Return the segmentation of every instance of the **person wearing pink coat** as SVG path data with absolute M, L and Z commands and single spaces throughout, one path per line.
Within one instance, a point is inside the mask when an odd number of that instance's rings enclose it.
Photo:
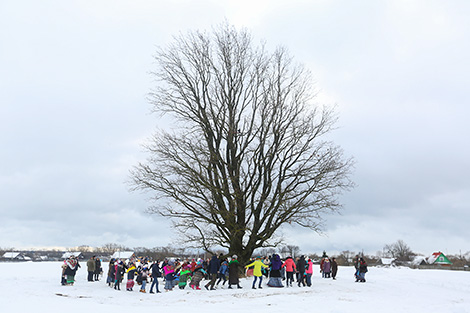
M 310 287 L 312 285 L 311 280 L 313 273 L 313 262 L 309 257 L 307 264 L 305 274 L 306 272 L 306 282 L 308 287 Z

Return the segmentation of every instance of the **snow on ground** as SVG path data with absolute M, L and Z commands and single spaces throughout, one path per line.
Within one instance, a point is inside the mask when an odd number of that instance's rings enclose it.
M 103 280 L 99 282 L 86 282 L 86 266 L 84 262 L 78 271 L 75 286 L 60 286 L 61 262 L 51 262 L 35 263 L 26 263 L 0 263 L 2 278 L 0 285 L 1 305 L 1 312 L 55 312 L 64 311 L 68 313 L 97 311 L 118 313 L 138 310 L 162 312 L 193 312 L 218 313 L 225 311 L 234 312 L 255 312 L 261 310 L 270 310 L 270 312 L 287 312 L 298 311 L 363 313 L 374 312 L 386 313 L 409 312 L 418 313 L 423 312 L 470 313 L 470 272 L 438 270 L 414 270 L 406 268 L 378 268 L 370 267 L 366 277 L 367 283 L 355 283 L 353 277 L 354 269 L 350 267 L 339 267 L 337 281 L 321 278 L 318 271 L 314 274 L 312 287 L 300 287 L 274 289 L 266 286 L 263 279 L 263 289 L 251 290 L 252 278 L 241 280 L 242 289 L 218 289 L 214 291 L 185 289 L 157 294 L 139 293 L 137 284 L 132 292 L 126 292 L 124 283 L 119 291 L 109 288 Z M 163 291 L 163 284 L 160 280 L 160 290 Z M 103 268 L 107 270 L 107 264 L 103 264 Z

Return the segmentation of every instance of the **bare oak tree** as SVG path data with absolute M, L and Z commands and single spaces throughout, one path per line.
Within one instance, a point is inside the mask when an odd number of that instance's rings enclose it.
M 295 224 L 318 231 L 322 223 L 322 214 L 340 209 L 337 195 L 354 185 L 349 178 L 353 160 L 344 158 L 342 149 L 323 138 L 332 130 L 337 117 L 332 110 L 312 105 L 313 96 L 311 74 L 303 66 L 295 64 L 284 48 L 278 48 L 272 53 L 267 52 L 263 45 L 255 46 L 247 30 L 240 31 L 229 25 L 222 25 L 211 33 L 193 32 L 177 37 L 172 45 L 157 51 L 155 59 L 159 69 L 153 73 L 159 83 L 150 95 L 155 113 L 170 114 L 177 121 L 178 130 L 171 132 L 161 131 L 152 137 L 146 147 L 151 155 L 147 161 L 136 166 L 131 172 L 133 190 L 152 191 L 153 204 L 149 210 L 173 219 L 175 228 L 182 232 L 187 242 L 208 251 L 215 246 L 227 248 L 230 254 L 237 254 L 243 260 L 247 260 L 256 248 L 276 246 L 281 238 L 276 234 L 284 224 Z
M 407 244 L 402 240 L 398 240 L 398 241 L 392 244 L 389 244 L 385 245 L 383 249 L 386 255 L 390 256 L 395 259 L 399 261 L 411 261 L 415 254 Z

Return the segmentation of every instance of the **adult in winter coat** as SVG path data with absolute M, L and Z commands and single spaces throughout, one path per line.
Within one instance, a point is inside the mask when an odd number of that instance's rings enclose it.
M 115 265 L 115 280 L 114 289 L 120 290 L 120 284 L 122 280 L 123 275 L 125 270 L 125 267 L 122 261 L 123 260 L 118 260 Z
M 102 271 L 101 264 L 101 260 L 98 258 L 96 258 L 95 261 L 94 279 L 95 281 L 99 281 L 99 275 L 100 275 Z
M 237 255 L 232 255 L 232 259 L 229 263 L 228 268 L 229 266 L 229 284 L 227 288 L 232 289 L 231 285 L 237 285 L 237 288 L 241 289 L 242 288 L 239 284 L 239 278 L 240 264 L 238 260 L 237 259 Z
M 367 264 L 363 258 L 361 257 L 359 261 L 358 276 L 357 274 L 356 282 L 366 282 L 365 278 L 365 274 L 368 272 L 367 268 Z
M 73 285 L 74 283 L 74 278 L 76 274 L 76 272 L 79 266 L 78 261 L 73 257 L 67 258 L 64 262 L 65 267 L 63 269 L 63 274 L 65 278 L 65 284 L 69 285 Z
M 108 286 L 110 286 L 111 287 L 114 282 L 115 278 L 115 260 L 113 259 L 111 259 L 109 263 L 107 279 Z
M 305 257 L 302 255 L 299 259 L 297 263 L 298 278 L 297 276 L 298 287 L 302 286 L 300 285 L 306 286 L 304 277 L 305 275 L 306 264 Z
M 128 291 L 133 291 L 135 272 L 136 274 L 136 268 L 134 264 L 132 263 L 131 263 L 128 268 L 127 271 L 127 277 L 126 290 Z
M 274 254 L 271 259 L 270 269 L 269 274 L 270 274 L 270 278 L 267 284 L 270 287 L 284 287 L 282 283 L 281 272 L 282 262 L 279 255 L 275 254 Z
M 210 290 L 215 290 L 215 288 L 214 288 L 217 278 L 220 266 L 220 259 L 215 255 L 213 255 L 208 265 L 208 271 L 211 280 L 205 285 L 205 287 L 208 291 L 210 285 Z
M 338 265 L 336 261 L 336 258 L 332 258 L 331 265 L 331 271 L 333 280 L 336 280 L 336 277 L 338 269 Z
M 94 272 L 96 268 L 96 265 L 95 256 L 92 256 L 87 262 L 88 276 L 88 280 L 89 282 L 93 282 L 94 281 L 93 278 Z
M 173 290 L 175 283 L 174 281 L 176 277 L 175 276 L 174 266 L 174 262 L 170 261 L 163 269 L 165 277 L 165 288 L 164 286 L 165 291 L 169 291 Z
M 162 276 L 158 261 L 157 261 L 153 263 L 150 268 L 151 274 L 153 280 L 150 289 L 150 293 L 153 294 L 153 288 L 155 285 L 156 289 L 156 293 L 160 293 L 159 289 L 158 288 L 159 283 L 158 282 L 158 278 Z
M 284 268 L 285 266 L 287 279 L 286 284 L 287 287 L 292 287 L 292 284 L 294 280 L 294 273 L 296 269 L 296 266 L 294 260 L 289 255 L 282 266 Z
M 322 273 L 322 278 L 325 278 L 324 265 L 326 257 L 322 257 L 320 264 L 320 273 Z
M 190 287 L 193 289 L 200 290 L 200 282 L 203 278 L 206 273 L 207 272 L 203 269 L 202 262 L 197 262 L 193 272 L 192 277 L 190 284 Z
M 259 284 L 258 288 L 262 289 L 262 286 L 261 286 L 263 274 L 262 273 L 262 268 L 266 268 L 269 267 L 262 262 L 261 257 L 257 257 L 257 259 L 253 262 L 245 266 L 245 268 L 247 268 L 253 266 L 254 268 L 253 272 L 254 278 L 253 282 L 252 289 L 256 289 L 256 287 L 255 287 L 257 279 L 259 279 Z
M 306 283 L 309 288 L 312 285 L 311 278 L 313 274 L 313 261 L 309 258 L 307 263 L 305 272 L 306 274 Z
M 191 271 L 190 270 L 190 265 L 183 265 L 179 273 L 179 281 L 178 286 L 180 289 L 184 289 L 187 284 L 187 282 L 190 278 Z
M 323 268 L 324 278 L 330 278 L 331 270 L 331 261 L 330 263 L 329 258 L 325 258 L 324 261 Z

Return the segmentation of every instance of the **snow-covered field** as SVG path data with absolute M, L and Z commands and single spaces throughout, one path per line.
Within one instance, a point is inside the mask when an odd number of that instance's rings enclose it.
M 405 268 L 378 268 L 370 267 L 366 277 L 367 283 L 355 283 L 353 277 L 354 268 L 340 266 L 337 281 L 322 279 L 317 271 L 314 275 L 312 287 L 272 289 L 264 285 L 263 289 L 251 290 L 251 279 L 242 279 L 243 289 L 219 289 L 212 291 L 178 290 L 156 294 L 144 294 L 137 291 L 127 292 L 124 284 L 119 291 L 109 288 L 103 280 L 99 282 L 86 282 L 86 263 L 82 264 L 82 268 L 78 270 L 75 286 L 60 286 L 61 262 L 29 263 L 0 263 L 0 270 L 2 277 L 0 285 L 1 305 L 1 312 L 111 312 L 115 313 L 137 311 L 170 312 L 203 312 L 207 313 L 234 312 L 254 312 L 262 310 L 273 312 L 286 312 L 301 311 L 310 312 L 377 312 L 404 313 L 434 312 L 445 313 L 470 312 L 470 272 L 435 270 L 413 270 Z M 164 290 L 161 282 L 159 290 Z M 107 268 L 107 264 L 103 264 L 103 268 Z

